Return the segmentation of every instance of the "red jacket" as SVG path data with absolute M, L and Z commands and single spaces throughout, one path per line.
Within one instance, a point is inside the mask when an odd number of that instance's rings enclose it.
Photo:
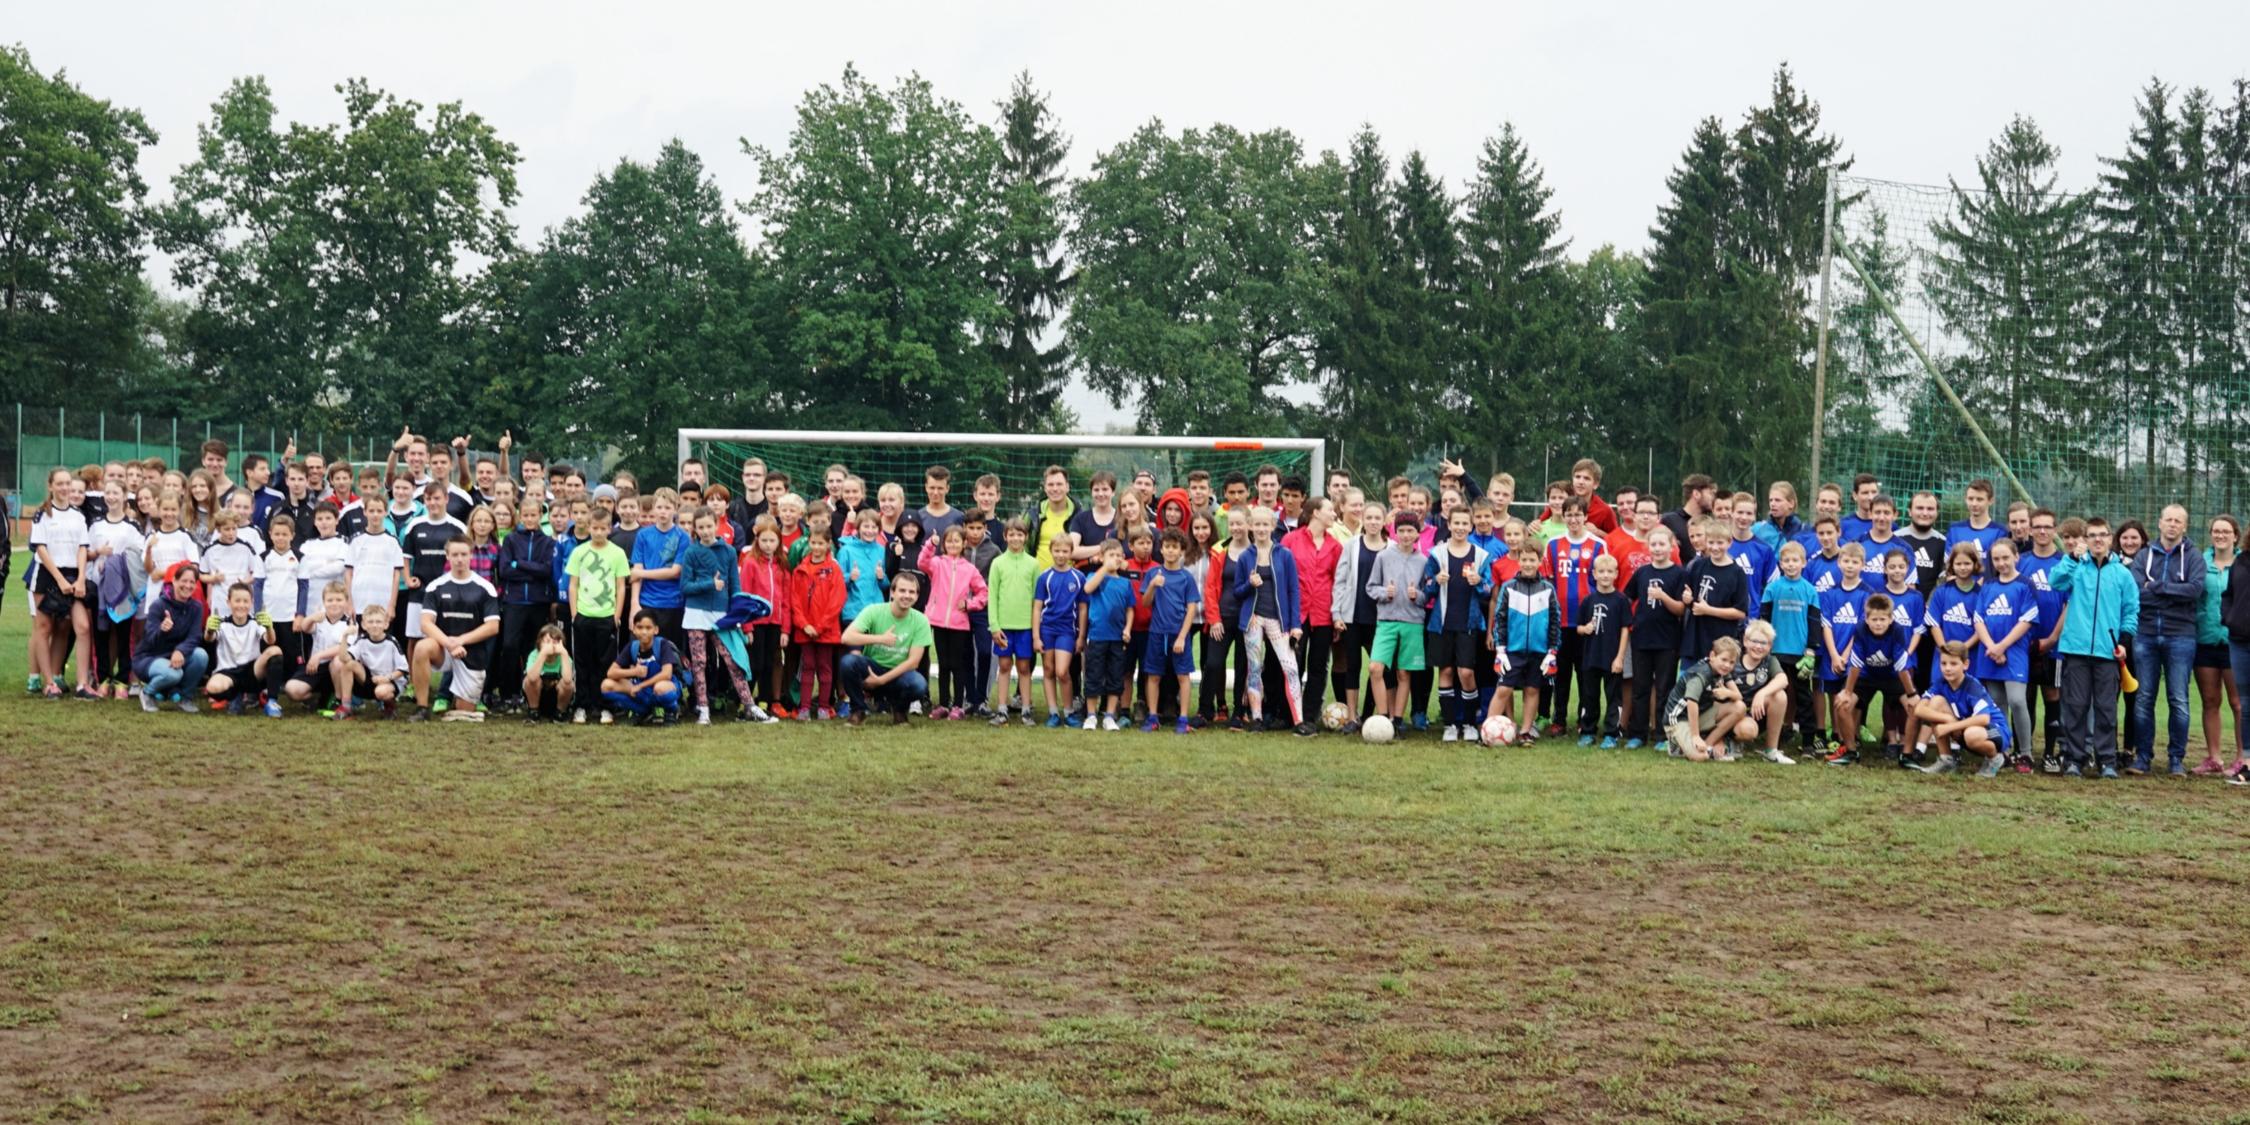
M 794 617 L 791 572 L 782 558 L 762 559 L 752 550 L 741 553 L 739 565 L 740 586 L 743 592 L 766 599 L 774 609 L 767 617 L 750 621 L 745 625 L 777 625 L 786 633 L 790 628 Z
M 1202 585 L 1202 600 L 1206 628 L 1220 624 L 1222 616 L 1220 597 L 1226 581 L 1226 571 L 1229 560 L 1225 540 L 1214 544 L 1206 560 L 1206 572 Z
M 831 556 L 818 562 L 808 558 L 799 563 L 791 579 L 793 594 L 792 616 L 793 626 L 792 639 L 800 643 L 840 643 L 842 627 L 841 615 L 847 596 L 847 588 L 843 572 Z
M 1588 522 L 1604 535 L 1619 531 L 1619 525 L 1613 510 L 1598 494 L 1588 494 Z M 1541 511 L 1537 522 L 1544 522 L 1551 519 L 1559 519 L 1561 515 L 1560 510 L 1550 507 Z
M 1187 489 L 1176 487 L 1168 490 L 1159 497 L 1152 515 L 1153 525 L 1159 537 L 1164 530 L 1177 528 L 1185 534 L 1189 531 L 1193 516 Z M 1161 544 L 1157 543 L 1158 550 L 1153 553 L 1161 565 Z
M 1335 576 L 1342 553 L 1342 544 L 1324 533 L 1316 544 L 1306 528 L 1297 528 L 1282 538 L 1281 546 L 1290 551 L 1296 561 L 1301 587 L 1301 598 L 1306 626 L 1327 628 L 1333 626 L 1332 601 Z

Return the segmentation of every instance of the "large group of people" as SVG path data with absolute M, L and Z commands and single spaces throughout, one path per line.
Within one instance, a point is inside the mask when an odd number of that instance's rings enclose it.
M 1703 474 L 1681 481 L 1678 507 L 1634 486 L 1603 492 L 1603 467 L 1586 459 L 1520 509 L 1507 473 L 1478 482 L 1451 461 L 1432 485 L 1330 472 L 1319 488 L 1273 465 L 1160 486 L 1154 471 L 1092 473 L 1080 493 L 1069 469 L 1049 465 L 1031 495 L 1010 498 L 992 474 L 971 481 L 961 506 L 947 466 L 928 466 L 914 507 L 899 481 L 870 486 L 843 464 L 800 482 L 749 457 L 732 489 L 692 458 L 652 491 L 623 471 L 602 482 L 499 441 L 496 456 L 402 432 L 384 463 L 355 466 L 290 448 L 277 461 L 206 442 L 193 469 L 147 460 L 54 469 L 30 525 L 31 693 L 184 710 L 478 722 L 493 714 L 577 723 L 927 719 L 1108 730 L 1358 732 L 1364 723 L 1456 741 L 1652 747 L 1687 761 L 1878 762 L 1931 772 L 2218 775 L 2250 785 L 2241 738 L 2221 734 L 2250 674 L 2250 597 L 2236 518 L 2212 517 L 2198 548 L 2183 506 L 2165 506 L 2154 526 L 1997 502 L 1990 481 L 1970 482 L 1949 525 L 1933 492 L 1894 498 L 1872 474 L 1818 487 L 1807 515 L 1791 482 L 1731 493 Z M 2165 762 L 2155 761 L 2158 695 L 2167 706 Z

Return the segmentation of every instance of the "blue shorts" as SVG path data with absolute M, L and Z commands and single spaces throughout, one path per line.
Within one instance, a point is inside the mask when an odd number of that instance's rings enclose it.
M 1023 660 L 1031 660 L 1034 655 L 1031 630 L 1027 629 L 1003 630 L 1003 639 L 994 643 L 992 650 L 996 657 Z
M 1537 651 L 1507 653 L 1494 664 L 1500 675 L 1499 685 L 1515 689 L 1544 689 L 1547 679 L 1541 669 L 1546 653 Z
M 1077 643 L 1077 631 L 1075 625 L 1058 628 L 1051 626 L 1042 625 L 1040 629 L 1040 643 L 1046 651 L 1070 653 L 1075 651 Z
M 1151 634 L 1147 637 L 1140 670 L 1144 676 L 1186 676 L 1194 673 L 1193 644 L 1183 646 L 1183 651 L 1176 653 L 1172 651 L 1172 642 L 1176 637 Z

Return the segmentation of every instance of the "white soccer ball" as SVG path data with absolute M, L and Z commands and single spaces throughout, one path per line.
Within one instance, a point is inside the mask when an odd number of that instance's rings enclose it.
M 1349 706 L 1344 701 L 1331 701 L 1321 711 L 1321 721 L 1324 728 L 1329 731 L 1339 731 L 1344 724 L 1350 720 L 1351 714 Z
M 1483 742 L 1488 746 L 1504 746 L 1513 744 L 1517 734 L 1516 726 L 1507 715 L 1495 715 L 1488 718 L 1482 725 Z
M 1360 734 L 1364 741 L 1373 744 L 1382 744 L 1391 742 L 1394 736 L 1393 724 L 1388 717 L 1381 715 L 1372 715 L 1360 726 Z

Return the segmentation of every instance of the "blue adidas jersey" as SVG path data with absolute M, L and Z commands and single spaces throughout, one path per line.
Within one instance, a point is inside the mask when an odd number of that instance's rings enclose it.
M 1992 700 L 1982 684 L 1973 676 L 1964 674 L 1958 687 L 1948 685 L 1942 676 L 1938 677 L 1929 690 L 1930 695 L 1945 702 L 1956 719 L 1967 719 L 1981 714 L 1989 717 L 1989 729 L 1993 738 L 2004 746 L 2011 742 L 2011 732 L 2004 713 Z

